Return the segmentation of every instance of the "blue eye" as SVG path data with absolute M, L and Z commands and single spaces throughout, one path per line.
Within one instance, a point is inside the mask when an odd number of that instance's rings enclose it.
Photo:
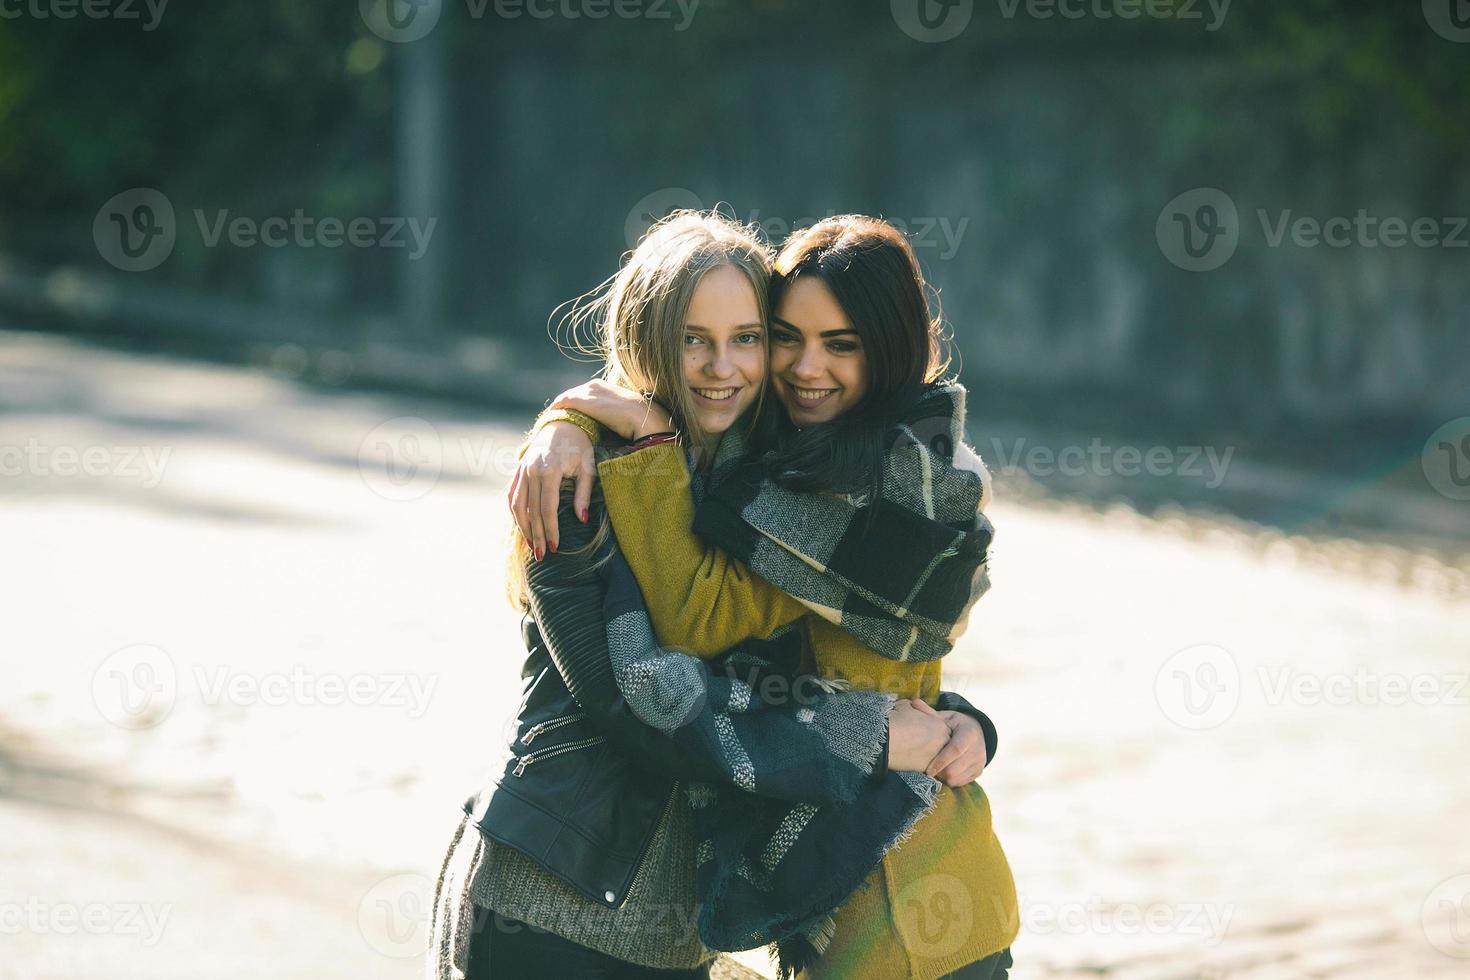
M 737 341 L 748 345 L 753 344 L 759 344 L 762 336 L 758 333 L 750 332 L 739 335 L 736 339 Z
M 701 338 L 694 335 L 686 334 L 684 337 L 684 342 L 686 346 L 703 342 Z

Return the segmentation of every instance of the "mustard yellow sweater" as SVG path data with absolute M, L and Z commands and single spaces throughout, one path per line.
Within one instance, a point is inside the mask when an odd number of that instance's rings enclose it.
M 784 624 L 798 621 L 804 635 L 806 667 L 825 676 L 846 678 L 855 686 L 936 702 L 941 682 L 940 662 L 900 663 L 882 656 L 692 533 L 694 507 L 683 450 L 664 443 L 598 465 L 607 507 L 619 544 L 639 582 L 660 644 L 711 658 L 750 637 L 765 637 Z M 994 833 L 988 799 L 978 782 L 959 788 L 941 787 L 935 809 L 921 820 L 909 838 L 885 856 L 860 889 L 835 913 L 836 931 L 830 948 L 801 980 L 840 978 L 932 980 L 1009 946 L 1020 931 L 1016 889 L 1008 862 Z

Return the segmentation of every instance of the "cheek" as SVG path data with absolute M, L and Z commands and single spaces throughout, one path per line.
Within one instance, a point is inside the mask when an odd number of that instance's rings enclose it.
M 768 358 L 769 368 L 772 375 L 778 375 L 792 364 L 795 358 L 794 350 L 786 346 L 772 346 Z
M 867 369 L 865 356 L 846 358 L 843 366 L 842 381 L 850 399 L 861 398 L 866 391 L 867 385 Z
M 738 362 L 740 372 L 752 386 L 764 383 L 767 364 L 767 356 L 765 350 L 759 347 L 754 347 L 742 352 Z

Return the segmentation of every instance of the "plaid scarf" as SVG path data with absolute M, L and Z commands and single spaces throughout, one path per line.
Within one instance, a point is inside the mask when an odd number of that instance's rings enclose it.
M 970 607 L 989 588 L 988 557 L 994 528 L 980 511 L 981 480 L 977 472 L 956 463 L 956 451 L 974 456 L 963 444 L 966 391 L 959 384 L 929 385 L 889 432 L 879 498 L 875 503 L 860 495 L 792 492 L 771 481 L 760 461 L 750 459 L 744 434 L 731 429 L 718 444 L 708 492 L 696 510 L 694 532 L 884 655 L 899 661 L 930 661 L 946 655 L 963 629 Z
M 906 838 L 935 804 L 940 783 L 922 773 L 888 771 L 880 779 L 873 776 L 894 694 L 843 689 L 845 685 L 800 673 L 801 629 L 792 623 L 764 640 L 749 641 L 708 661 L 659 647 L 636 579 L 616 543 L 608 541 L 605 608 L 610 657 L 620 692 L 639 719 L 676 741 L 687 754 L 710 762 L 723 776 L 722 782 L 687 782 L 683 788 L 694 815 L 699 937 L 710 949 L 734 951 L 772 945 L 781 978 L 790 977 L 824 953 L 836 927 L 831 913 L 861 886 L 886 852 Z

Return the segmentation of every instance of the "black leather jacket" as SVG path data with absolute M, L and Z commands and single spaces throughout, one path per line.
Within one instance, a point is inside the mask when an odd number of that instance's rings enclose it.
M 618 690 L 609 657 L 603 610 L 605 578 L 590 547 L 598 520 L 582 525 L 563 498 L 560 550 L 527 569 L 532 611 L 521 624 L 528 655 L 522 669 L 523 692 L 511 757 L 500 778 L 467 800 L 463 808 L 484 835 L 523 852 L 594 900 L 615 909 L 624 903 L 661 816 L 673 804 L 677 781 L 724 779 L 723 774 L 682 753 L 665 734 L 639 720 Z M 977 718 L 984 729 L 989 758 L 993 759 L 998 739 L 990 720 L 956 693 L 941 692 L 937 708 L 963 711 Z M 873 776 L 880 779 L 886 772 L 887 744 Z

